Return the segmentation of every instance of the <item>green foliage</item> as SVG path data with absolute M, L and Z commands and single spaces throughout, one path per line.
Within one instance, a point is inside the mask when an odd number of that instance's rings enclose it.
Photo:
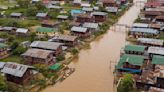
M 30 41 L 33 42 L 34 41 L 36 37 L 36 33 L 35 32 L 31 32 L 30 35 Z
M 6 91 L 7 87 L 7 85 L 6 85 L 4 77 L 0 75 L 0 90 L 2 91 Z
M 31 20 L 27 19 L 23 20 L 19 20 L 10 18 L 0 18 L 0 24 L 1 26 L 5 26 L 18 27 L 18 28 L 21 27 L 19 28 L 24 27 L 25 28 L 37 25 L 40 25 L 40 22 L 36 20 Z
M 36 6 L 38 10 L 46 10 L 46 8 L 43 4 L 42 1 L 40 1 L 36 3 L 35 6 Z
M 32 6 L 33 7 L 29 7 L 26 11 L 26 16 L 29 16 L 27 17 L 31 16 L 35 16 L 37 13 L 37 8 Z
M 19 44 L 17 41 L 14 41 L 11 45 L 10 49 L 11 48 L 13 50 L 17 48 Z
M 13 42 L 15 39 L 15 37 L 13 36 L 9 36 L 8 38 L 8 42 Z
M 8 34 L 3 32 L 4 33 L 0 33 L 0 37 L 3 38 L 9 37 L 8 36 Z
M 123 77 L 123 78 L 120 83 L 118 87 L 117 92 L 133 92 L 131 91 L 135 88 L 133 88 L 134 81 L 133 80 L 133 76 L 130 74 L 125 74 Z
M 57 62 L 61 61 L 65 59 L 64 55 L 60 54 L 62 55 L 60 55 L 56 57 Z
M 21 46 L 18 46 L 17 48 L 13 50 L 13 55 L 20 55 L 24 53 L 24 52 L 28 49 Z
M 59 12 L 56 12 L 52 11 L 54 12 L 49 12 L 49 14 L 50 18 L 55 19 L 56 19 L 57 15 L 58 17 Z
M 75 55 L 79 52 L 77 48 L 73 48 L 71 51 L 72 54 Z
M 21 7 L 25 8 L 29 8 L 28 7 L 30 4 L 30 0 L 17 0 L 17 4 Z

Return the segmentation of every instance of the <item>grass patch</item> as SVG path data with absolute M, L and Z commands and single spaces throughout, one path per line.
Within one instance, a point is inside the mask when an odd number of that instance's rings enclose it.
M 6 62 L 12 62 L 23 63 L 22 60 L 22 58 L 20 56 L 12 55 L 4 59 L 1 59 L 1 61 Z

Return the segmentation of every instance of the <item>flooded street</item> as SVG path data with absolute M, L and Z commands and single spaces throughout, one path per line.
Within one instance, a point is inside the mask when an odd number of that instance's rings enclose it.
M 99 39 L 94 41 L 90 44 L 91 48 L 86 50 L 81 50 L 79 54 L 79 57 L 71 63 L 73 64 L 76 69 L 76 70 L 72 75 L 62 82 L 50 87 L 46 88 L 43 92 L 114 92 L 113 81 L 113 75 L 112 70 L 114 67 L 119 58 L 121 49 L 125 44 L 125 39 L 126 35 L 125 28 L 123 27 L 116 27 L 117 29 L 116 31 L 110 30 L 104 35 Z M 137 17 L 140 11 L 140 7 L 138 7 L 134 5 L 135 6 L 133 6 L 119 19 L 118 24 L 122 24 L 131 25 Z

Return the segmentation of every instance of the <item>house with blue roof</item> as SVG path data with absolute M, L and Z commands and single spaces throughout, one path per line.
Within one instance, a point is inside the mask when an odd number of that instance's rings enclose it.
M 159 31 L 155 29 L 149 28 L 131 28 L 129 32 L 129 35 L 133 36 L 134 38 L 143 37 L 149 37 L 147 38 L 153 37 L 157 37 L 159 35 Z

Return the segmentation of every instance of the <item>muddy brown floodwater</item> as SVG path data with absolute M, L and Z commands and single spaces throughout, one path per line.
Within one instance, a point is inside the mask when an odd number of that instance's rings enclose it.
M 72 75 L 62 82 L 60 83 L 58 83 L 53 86 L 48 87 L 42 92 L 116 92 L 114 91 L 113 80 L 113 75 L 112 70 L 114 67 L 119 58 L 121 49 L 126 43 L 125 39 L 126 35 L 125 28 L 123 27 L 116 27 L 116 31 L 110 30 L 104 35 L 100 39 L 93 41 L 90 45 L 91 48 L 87 50 L 82 50 L 80 51 L 78 59 L 74 60 L 71 64 L 76 68 L 76 70 Z M 119 20 L 118 23 L 121 24 L 131 25 L 137 17 L 140 12 L 140 6 L 133 5 Z M 140 0 L 135 0 L 138 1 L 142 1 Z

